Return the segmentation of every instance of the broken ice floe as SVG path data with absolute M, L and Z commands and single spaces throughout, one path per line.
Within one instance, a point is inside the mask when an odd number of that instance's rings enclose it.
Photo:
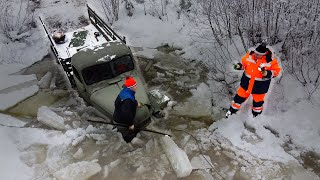
M 84 157 L 84 154 L 82 149 L 81 146 L 73 156 L 75 159 L 80 159 Z
M 213 165 L 209 156 L 205 155 L 198 155 L 200 156 L 193 157 L 191 161 L 192 168 L 195 169 L 209 169 L 213 167 Z
M 47 72 L 41 79 L 38 83 L 39 87 L 42 89 L 46 89 L 50 88 L 50 86 L 52 78 L 52 74 L 51 72 Z
M 212 95 L 210 89 L 205 83 L 201 83 L 197 88 L 198 89 L 192 89 L 191 92 L 194 95 L 188 99 L 187 102 L 176 105 L 173 109 L 173 114 L 184 116 L 187 116 L 195 118 L 206 117 L 211 116 L 212 112 L 212 104 L 211 99 L 212 101 Z
M 64 119 L 60 116 L 58 115 L 47 107 L 46 106 L 42 106 L 38 109 L 37 120 L 45 124 L 50 127 L 60 130 L 65 130 Z
M 22 127 L 27 123 L 22 121 L 21 121 L 11 116 L 3 114 L 0 114 L 0 123 L 5 126 L 9 126 Z
M 20 89 L 15 90 L 7 93 L 0 93 L 0 110 L 4 111 L 5 110 L 13 106 L 31 96 L 38 92 L 39 89 L 37 85 L 34 85 L 32 86 Z
M 170 162 L 172 167 L 176 174 L 178 178 L 189 176 L 192 170 L 192 167 L 187 155 L 183 150 L 178 147 L 172 139 L 168 136 L 163 136 L 160 142 L 165 153 Z
M 100 172 L 101 171 L 101 167 L 98 163 L 94 162 L 83 161 L 81 162 L 73 163 L 62 169 L 61 169 L 53 174 L 54 177 L 60 180 L 86 180 L 92 176 Z

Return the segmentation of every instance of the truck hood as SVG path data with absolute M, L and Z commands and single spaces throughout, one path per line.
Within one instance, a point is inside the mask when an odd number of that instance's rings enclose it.
M 121 88 L 124 83 L 124 81 L 122 80 L 108 86 L 102 88 L 93 92 L 90 97 L 90 100 L 94 106 L 97 106 L 97 110 L 98 109 L 111 118 L 114 111 L 114 104 L 115 100 L 122 89 L 123 88 Z M 142 80 L 138 77 L 134 77 L 137 83 L 138 88 L 136 93 L 135 96 L 137 101 L 144 104 L 150 104 L 146 91 L 143 85 Z M 143 108 L 138 108 L 137 115 L 135 116 L 138 116 L 138 114 L 141 114 L 140 110 L 145 109 Z M 144 114 L 146 113 L 141 113 Z

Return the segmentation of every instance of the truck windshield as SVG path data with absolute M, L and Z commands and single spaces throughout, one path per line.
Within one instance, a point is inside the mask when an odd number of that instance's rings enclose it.
M 96 65 L 89 67 L 85 68 L 82 72 L 83 77 L 86 84 L 89 85 L 108 79 L 115 77 L 123 73 L 134 69 L 134 64 L 132 59 L 131 56 L 127 55 L 105 63 Z

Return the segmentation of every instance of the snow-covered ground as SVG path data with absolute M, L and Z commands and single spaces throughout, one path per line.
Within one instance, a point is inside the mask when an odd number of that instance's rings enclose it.
M 152 159 L 153 149 L 160 148 L 159 143 L 155 138 L 147 141 L 142 145 L 146 151 L 145 155 L 139 150 L 134 151 L 119 138 L 119 134 L 112 131 L 110 127 L 104 127 L 103 131 L 108 132 L 109 138 L 105 137 L 99 129 L 80 123 L 79 117 L 75 120 L 66 107 L 62 108 L 60 115 L 56 114 L 48 108 L 42 108 L 37 118 L 46 123 L 49 115 L 53 123 L 56 119 L 59 124 L 52 125 L 47 123 L 51 128 L 66 129 L 62 131 L 35 128 L 24 128 L 25 123 L 14 117 L 4 114 L 8 108 L 33 95 L 39 91 L 38 81 L 35 75 L 20 75 L 15 73 L 39 60 L 48 53 L 48 43 L 42 28 L 39 23 L 39 27 L 31 29 L 27 38 L 20 42 L 16 41 L 12 42 L 0 34 L 1 59 L 0 74 L 0 143 L 1 179 L 50 179 L 54 178 L 63 179 L 78 178 L 79 169 L 83 169 L 81 178 L 88 178 L 100 172 L 100 177 L 107 177 L 120 163 L 129 165 L 124 169 L 131 173 L 130 167 L 137 168 L 134 172 L 136 177 L 143 173 L 146 177 L 162 179 L 169 170 L 170 166 L 163 153 Z M 284 75 L 279 84 L 273 83 L 271 90 L 267 96 L 263 114 L 253 119 L 250 112 L 251 98 L 246 102 L 239 113 L 227 119 L 223 118 L 205 128 L 201 127 L 192 131 L 199 141 L 201 148 L 209 152 L 214 149 L 216 156 L 210 156 L 215 167 L 227 177 L 232 178 L 237 173 L 218 166 L 218 160 L 222 153 L 226 155 L 234 166 L 239 166 L 240 173 L 249 174 L 251 179 L 285 178 L 290 179 L 320 179 L 311 170 L 307 170 L 302 167 L 304 154 L 311 152 L 316 154 L 315 160 L 319 165 L 320 143 L 320 135 L 319 106 L 320 92 L 314 93 L 312 102 L 306 98 L 303 87 L 288 75 Z M 166 10 L 168 14 L 164 20 L 145 14 L 143 5 L 132 1 L 135 8 L 133 16 L 128 17 L 122 5 L 120 9 L 119 21 L 114 22 L 113 26 L 118 33 L 126 36 L 128 45 L 135 47 L 142 47 L 142 51 L 138 51 L 136 55 L 154 58 L 158 56 L 157 47 L 166 44 L 183 50 L 176 52 L 186 59 L 195 59 L 199 61 L 207 61 L 206 56 L 200 49 L 204 45 L 196 42 L 190 35 L 192 28 L 188 24 L 188 20 L 183 15 L 177 20 L 176 4 L 171 4 Z M 179 116 L 197 118 L 212 115 L 215 120 L 222 108 L 229 107 L 230 99 L 222 97 L 212 92 L 215 86 L 214 81 L 201 82 L 191 90 L 190 97 L 168 111 Z M 86 14 L 85 2 L 73 0 L 58 1 L 42 0 L 40 7 L 36 9 L 36 14 L 46 18 L 48 24 L 61 23 L 63 28 L 68 30 L 79 26 L 79 17 Z M 185 135 L 180 145 L 186 143 L 184 149 L 189 156 L 188 152 L 197 150 L 197 143 Z M 104 148 L 98 152 L 84 152 L 80 146 L 86 147 L 92 138 L 96 140 L 93 145 L 98 146 L 102 144 Z M 147 166 L 154 159 L 158 160 L 161 164 L 151 173 Z M 101 15 L 103 11 L 98 0 L 89 1 Z M 194 169 L 209 169 L 207 165 L 193 163 Z M 108 155 L 117 152 L 121 158 L 109 159 Z M 102 154 L 108 159 L 103 162 L 95 159 Z M 212 107 L 213 99 L 223 99 Z M 203 171 L 202 177 L 210 178 L 206 174 L 210 171 Z M 181 124 L 179 128 L 186 128 L 189 124 Z M 145 161 L 135 159 L 145 157 Z M 181 84 L 182 78 L 175 83 Z M 159 77 L 165 76 L 159 73 Z M 111 147 L 110 142 L 115 143 Z M 284 168 L 288 168 L 284 174 Z

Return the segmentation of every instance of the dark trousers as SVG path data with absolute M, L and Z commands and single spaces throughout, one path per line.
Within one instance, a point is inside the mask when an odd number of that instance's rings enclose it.
M 127 127 L 123 127 L 117 126 L 118 132 L 120 132 L 121 133 L 123 138 L 127 143 L 131 142 L 134 137 L 136 136 L 139 131 L 138 129 L 131 130 Z

